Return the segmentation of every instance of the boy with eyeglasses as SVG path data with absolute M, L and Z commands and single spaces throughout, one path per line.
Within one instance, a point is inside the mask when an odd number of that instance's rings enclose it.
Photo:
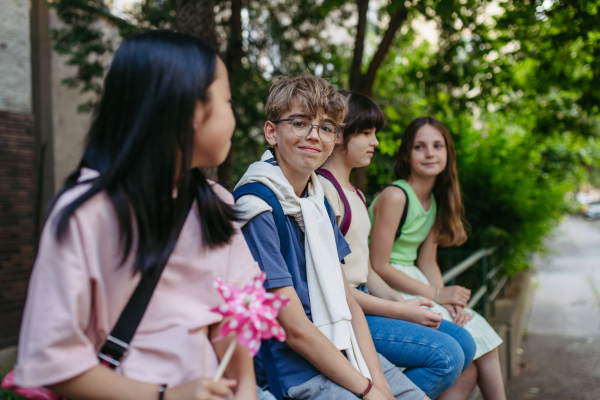
M 326 80 L 306 74 L 292 77 L 280 77 L 274 82 L 265 108 L 267 120 L 264 126 L 265 139 L 273 147 L 264 153 L 260 161 L 251 165 L 236 187 L 236 208 L 246 222 L 242 230 L 254 257 L 266 274 L 265 288 L 269 291 L 287 295 L 291 300 L 288 306 L 280 310 L 278 319 L 287 333 L 287 341 L 281 344 L 275 340 L 263 341 L 260 353 L 254 360 L 258 383 L 267 386 L 277 398 L 310 399 L 422 400 L 428 398 L 394 366 L 376 353 L 364 315 L 352 296 L 339 262 L 351 252 L 335 222 L 335 215 L 325 200 L 322 187 L 314 172 L 330 155 L 347 109 L 346 100 Z

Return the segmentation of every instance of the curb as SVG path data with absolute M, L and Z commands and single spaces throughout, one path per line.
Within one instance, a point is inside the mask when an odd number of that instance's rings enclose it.
M 531 310 L 533 303 L 534 291 L 531 279 L 533 273 L 537 268 L 539 261 L 539 256 L 534 256 L 532 262 L 532 268 L 518 273 L 511 277 L 506 289 L 518 293 L 512 298 L 504 298 L 496 300 L 495 309 L 495 315 L 487 319 L 490 324 L 504 341 L 499 348 L 500 362 L 505 386 L 515 371 L 517 371 L 519 366 L 522 340 L 525 333 L 525 329 Z M 470 395 L 468 400 L 484 400 L 477 386 Z M 487 309 L 487 315 L 492 315 L 491 310 Z

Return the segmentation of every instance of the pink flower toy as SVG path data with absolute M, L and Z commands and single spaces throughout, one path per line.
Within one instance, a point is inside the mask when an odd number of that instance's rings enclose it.
M 286 337 L 285 332 L 276 319 L 280 309 L 288 304 L 289 300 L 286 296 L 267 292 L 263 286 L 266 273 L 262 272 L 242 289 L 234 286 L 225 285 L 221 280 L 215 279 L 214 285 L 226 302 L 217 307 L 213 308 L 212 312 L 220 313 L 224 317 L 233 317 L 222 326 L 218 340 L 232 333 L 237 333 L 237 340 L 232 341 L 227 350 L 213 380 L 218 381 L 222 376 L 233 353 L 237 341 L 248 349 L 251 356 L 254 357 L 260 349 L 261 341 L 274 337 L 281 341 L 285 341 Z
M 13 391 L 18 395 L 32 400 L 65 400 L 65 399 L 47 389 L 43 387 L 37 387 L 25 388 L 17 387 L 14 383 L 14 375 L 16 371 L 12 370 L 3 378 L 1 386 L 4 389 L 9 389 Z

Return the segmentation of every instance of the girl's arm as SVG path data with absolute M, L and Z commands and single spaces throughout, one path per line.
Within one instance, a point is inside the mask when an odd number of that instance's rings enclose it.
M 445 286 L 442 279 L 441 271 L 437 262 L 437 239 L 439 235 L 439 229 L 436 223 L 434 224 L 427 237 L 419 248 L 416 263 L 417 267 L 421 270 L 432 286 L 442 288 Z
M 157 400 L 159 396 L 159 385 L 140 382 L 125 377 L 102 365 L 98 365 L 72 379 L 47 387 L 52 391 L 64 397 L 74 400 Z M 224 399 L 231 394 L 230 388 L 235 385 L 235 381 L 225 380 L 215 383 L 206 378 L 201 378 L 172 388 L 167 388 L 164 394 L 164 400 L 195 400 Z
M 428 260 L 426 268 L 431 268 L 431 257 L 438 270 L 439 280 L 431 271 L 423 272 L 429 280 L 428 272 L 434 279 L 431 285 L 425 284 L 395 269 L 389 262 L 395 239 L 395 235 L 403 213 L 406 197 L 403 191 L 386 188 L 377 200 L 373 208 L 375 216 L 371 233 L 370 248 L 370 257 L 373 268 L 390 286 L 402 292 L 422 296 L 443 304 L 449 303 L 465 307 L 471 292 L 459 286 L 444 287 L 439 269 L 435 260 L 437 248 L 437 236 L 435 225 L 418 251 L 417 266 L 421 266 L 420 257 L 425 256 Z
M 405 301 L 404 297 L 399 293 L 389 286 L 379 275 L 372 267 L 370 260 L 368 262 L 368 266 L 367 287 L 370 294 L 379 298 L 392 301 L 400 302 Z
M 257 398 L 256 381 L 255 377 L 253 359 L 249 354 L 247 348 L 238 343 L 236 347 L 229 363 L 225 371 L 225 376 L 236 381 L 237 385 L 234 390 L 235 394 L 235 399 L 246 400 L 253 400 Z M 236 340 L 234 335 L 230 335 L 213 343 L 214 349 L 220 361 L 223 357 L 232 340 Z M 211 340 L 217 337 L 221 328 L 229 319 L 224 319 L 221 323 L 211 326 L 210 333 Z
M 463 287 L 456 285 L 445 287 L 442 278 L 441 271 L 437 262 L 437 239 L 439 235 L 439 229 L 436 223 L 431 230 L 426 239 L 419 248 L 417 262 L 417 267 L 421 270 L 432 286 L 439 288 L 438 296 L 436 301 L 440 304 L 449 304 L 457 306 L 465 307 L 468 300 L 469 300 L 471 291 Z M 450 311 L 453 317 L 455 316 L 453 310 Z
M 403 213 L 404 206 L 407 200 L 403 191 L 392 188 L 386 188 L 376 201 L 373 210 L 375 217 L 371 231 L 370 246 L 370 260 L 373 268 L 387 283 L 391 287 L 402 292 L 417 295 L 431 299 L 434 299 L 436 291 L 434 287 L 430 286 L 418 281 L 395 269 L 390 263 L 390 257 L 393 247 L 395 239 L 395 235 Z
M 355 288 L 350 288 L 352 294 L 362 309 L 365 314 L 407 321 L 437 329 L 442 319 L 442 317 L 420 306 L 427 306 L 432 307 L 433 303 L 427 299 L 415 299 L 407 301 L 397 292 L 391 288 L 371 267 L 369 262 L 369 271 L 367 284 L 370 294 L 367 294 Z
M 337 384 L 356 394 L 362 393 L 368 385 L 368 380 L 359 373 L 325 335 L 307 318 L 302 305 L 294 288 L 290 286 L 267 290 L 270 292 L 282 294 L 288 297 L 290 301 L 286 307 L 281 308 L 277 319 L 285 330 L 287 337 L 286 342 L 288 346 L 303 357 L 325 376 Z M 375 387 L 366 399 L 385 399 Z

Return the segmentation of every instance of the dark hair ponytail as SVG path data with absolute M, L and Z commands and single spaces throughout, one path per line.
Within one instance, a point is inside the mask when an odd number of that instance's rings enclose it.
M 190 170 L 194 140 L 193 117 L 197 101 L 209 102 L 208 89 L 214 79 L 217 57 L 215 51 L 199 39 L 179 33 L 163 31 L 148 31 L 125 40 L 116 53 L 104 82 L 103 94 L 95 110 L 84 153 L 78 168 L 67 179 L 63 188 L 54 201 L 75 185 L 83 166 L 100 172 L 100 176 L 93 180 L 90 189 L 68 205 L 57 215 L 56 234 L 59 241 L 65 233 L 69 219 L 78 208 L 95 195 L 104 191 L 108 194 L 116 212 L 123 242 L 123 262 L 130 252 L 133 244 L 132 210 L 139 236 L 134 271 L 146 271 L 163 257 L 175 226 L 187 217 L 185 212 L 190 196 L 197 197 L 200 216 L 203 244 L 211 248 L 227 243 L 235 231 L 232 222 L 237 220 L 234 210 L 217 196 L 199 170 Z M 177 188 L 177 198 L 173 199 L 173 188 Z

